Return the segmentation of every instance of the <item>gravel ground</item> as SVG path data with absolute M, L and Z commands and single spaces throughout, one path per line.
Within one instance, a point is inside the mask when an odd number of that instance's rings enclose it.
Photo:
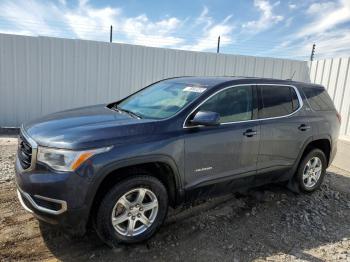
M 309 195 L 297 195 L 280 186 L 268 186 L 253 190 L 244 195 L 234 194 L 196 203 L 190 206 L 182 207 L 170 211 L 166 223 L 154 237 L 146 243 L 110 249 L 100 242 L 94 233 L 90 232 L 83 238 L 73 239 L 46 225 L 39 223 L 31 214 L 24 211 L 17 200 L 13 178 L 14 173 L 13 166 L 16 148 L 16 140 L 12 138 L 0 138 L 0 261 L 22 260 L 79 261 L 148 261 L 152 259 L 156 261 L 287 261 L 350 261 L 350 173 L 333 167 L 329 168 L 326 178 L 321 190 Z

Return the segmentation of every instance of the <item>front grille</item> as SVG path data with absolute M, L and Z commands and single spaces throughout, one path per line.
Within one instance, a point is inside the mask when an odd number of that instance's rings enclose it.
M 32 156 L 32 147 L 22 135 L 20 135 L 19 142 L 18 155 L 19 161 L 23 169 L 27 169 L 31 166 Z

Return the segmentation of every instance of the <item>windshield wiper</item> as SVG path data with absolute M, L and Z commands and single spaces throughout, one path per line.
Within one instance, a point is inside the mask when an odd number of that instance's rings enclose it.
M 129 110 L 125 109 L 122 108 L 117 105 L 113 107 L 115 108 L 113 109 L 115 109 L 121 112 L 124 112 L 132 116 L 133 117 L 140 119 L 141 119 L 143 118 L 139 115 Z

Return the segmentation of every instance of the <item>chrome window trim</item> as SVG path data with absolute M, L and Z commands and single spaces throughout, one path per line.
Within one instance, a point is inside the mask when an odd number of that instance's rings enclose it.
M 24 203 L 23 198 L 24 197 L 29 201 L 34 208 L 42 212 L 47 213 L 53 215 L 58 215 L 66 211 L 67 209 L 67 202 L 62 200 L 54 199 L 38 195 L 34 195 L 35 197 L 51 202 L 56 203 L 61 205 L 61 208 L 58 210 L 54 210 L 44 207 L 41 206 L 37 204 L 36 203 L 29 194 L 25 192 L 17 186 L 17 192 L 19 200 L 24 209 L 28 211 L 29 212 L 33 213 L 33 211 Z
M 19 165 L 21 169 L 21 172 L 27 172 L 32 170 L 35 168 L 37 157 L 38 145 L 27 133 L 24 128 L 23 124 L 22 124 L 20 129 L 20 133 L 27 141 L 31 146 L 32 148 L 32 154 L 30 167 L 26 169 L 22 168 L 22 167 L 23 166 Z
M 189 117 L 203 104 L 212 97 L 217 94 L 230 88 L 233 88 L 239 86 L 259 86 L 263 85 L 276 86 L 285 86 L 292 87 L 296 93 L 298 98 L 299 104 L 299 105 L 298 109 L 287 115 L 280 116 L 276 117 L 265 118 L 259 119 L 255 119 L 239 121 L 231 122 L 220 123 L 220 125 L 234 124 L 250 122 L 261 121 L 284 118 L 289 117 L 297 113 L 303 106 L 303 101 L 298 89 L 293 85 L 283 84 L 276 84 L 262 83 L 260 84 L 253 83 L 249 84 L 239 84 L 226 87 L 217 91 L 211 95 L 203 101 L 190 112 L 185 119 L 183 126 L 184 129 L 201 127 L 201 125 L 191 126 L 186 126 L 186 123 Z

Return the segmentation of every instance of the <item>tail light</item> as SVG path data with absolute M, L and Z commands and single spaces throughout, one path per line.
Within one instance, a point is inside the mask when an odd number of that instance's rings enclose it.
M 341 116 L 337 111 L 336 115 L 340 124 L 341 124 Z

